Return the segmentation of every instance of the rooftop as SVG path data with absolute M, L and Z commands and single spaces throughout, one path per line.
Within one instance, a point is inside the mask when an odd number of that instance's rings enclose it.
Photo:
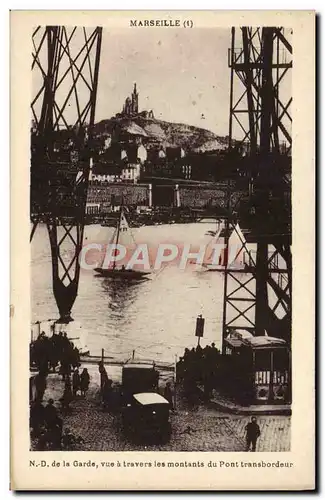
M 164 397 L 157 393 L 138 393 L 133 396 L 139 403 L 143 405 L 158 404 L 169 404 L 167 400 Z
M 258 348 L 277 347 L 286 346 L 286 341 L 282 339 L 266 335 L 264 336 L 253 336 L 250 332 L 246 331 L 236 331 L 231 332 L 225 340 L 228 344 L 235 348 L 244 346 L 248 346 L 254 349 Z

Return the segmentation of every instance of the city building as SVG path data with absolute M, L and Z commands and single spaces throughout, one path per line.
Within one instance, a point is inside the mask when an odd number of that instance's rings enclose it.
M 122 168 L 111 164 L 110 165 L 106 164 L 96 163 L 91 169 L 89 179 L 91 183 L 95 183 L 99 184 L 104 183 L 110 183 L 121 182 L 122 178 Z

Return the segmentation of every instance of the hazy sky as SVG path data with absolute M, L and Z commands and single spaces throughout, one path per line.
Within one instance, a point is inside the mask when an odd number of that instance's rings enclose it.
M 107 118 L 120 111 L 127 95 L 131 93 L 134 81 L 137 83 L 139 94 L 139 110 L 153 109 L 156 118 L 176 122 L 182 122 L 209 129 L 222 135 L 228 135 L 230 70 L 228 66 L 228 49 L 230 45 L 230 30 L 200 29 L 146 28 L 137 29 L 132 28 L 116 31 L 103 30 L 103 35 L 98 94 L 96 114 L 96 121 Z
M 229 135 L 230 83 L 230 68 L 228 68 L 228 50 L 231 44 L 231 29 L 201 28 L 190 29 L 178 28 L 146 28 L 103 29 L 103 33 L 96 112 L 95 121 L 108 118 L 121 111 L 126 97 L 130 95 L 136 81 L 139 94 L 139 110 L 153 110 L 156 118 L 168 121 L 185 123 L 208 129 L 220 135 Z M 56 94 L 56 102 L 64 103 L 71 84 L 71 71 L 67 55 L 60 62 L 60 75 L 68 73 Z M 64 113 L 67 123 L 75 123 L 78 112 L 73 92 Z M 285 106 L 291 94 L 291 71 L 282 81 L 280 88 L 282 100 Z M 81 28 L 76 34 L 69 48 L 73 59 L 84 44 L 83 31 Z M 80 77 L 78 83 L 78 98 L 83 106 L 89 101 L 89 90 Z M 44 78 L 36 64 L 33 74 L 33 87 L 35 96 Z M 234 80 L 234 102 L 242 95 L 244 88 L 237 77 Z M 42 65 L 47 66 L 47 46 L 45 43 L 39 56 Z M 242 138 L 243 133 L 234 119 L 233 137 Z M 38 114 L 41 110 L 42 95 L 37 102 Z M 242 109 L 247 109 L 246 99 L 241 102 Z M 87 63 L 83 69 L 83 75 L 87 78 Z M 78 58 L 78 66 L 82 63 L 84 56 Z M 246 114 L 241 114 L 241 120 L 247 120 Z M 236 47 L 242 46 L 239 38 Z M 236 30 L 236 35 L 240 37 L 240 30 Z M 285 126 L 290 127 L 289 120 Z

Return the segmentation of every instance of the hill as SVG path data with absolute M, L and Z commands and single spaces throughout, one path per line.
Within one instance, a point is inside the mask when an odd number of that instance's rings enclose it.
M 144 141 L 150 145 L 160 145 L 166 147 L 182 147 L 187 153 L 194 152 L 204 152 L 221 150 L 227 148 L 227 138 L 219 136 L 208 130 L 201 128 L 181 123 L 174 123 L 138 115 L 132 118 L 118 117 L 102 120 L 95 125 L 95 134 L 100 136 L 106 133 L 123 136 L 127 135 L 142 136 Z

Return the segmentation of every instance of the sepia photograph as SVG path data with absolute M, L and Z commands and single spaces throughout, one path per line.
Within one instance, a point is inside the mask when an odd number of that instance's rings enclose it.
M 10 16 L 11 293 L 10 302 L 10 489 L 17 491 L 304 491 L 316 488 L 315 364 L 315 11 L 108 11 L 13 11 Z
M 287 452 L 291 450 L 292 366 L 291 362 L 292 332 L 292 109 L 293 29 L 280 26 L 256 26 L 195 28 L 175 15 L 167 29 L 145 29 L 153 26 L 168 27 L 157 17 L 131 19 L 124 28 L 59 25 L 34 27 L 32 34 L 30 133 L 30 232 L 31 316 L 29 354 L 29 425 L 30 451 L 134 451 Z M 188 455 L 186 461 L 193 467 L 201 466 Z

